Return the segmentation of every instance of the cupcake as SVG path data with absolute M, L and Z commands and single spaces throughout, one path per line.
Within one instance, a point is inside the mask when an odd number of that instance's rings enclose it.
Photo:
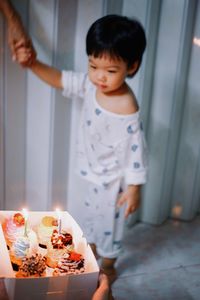
M 64 231 L 63 231 L 60 233 L 59 234 L 57 229 L 55 229 L 52 234 L 50 242 L 48 244 L 47 252 L 46 256 L 47 260 L 47 265 L 52 268 L 56 268 L 59 260 L 60 258 L 68 256 L 68 252 L 72 250 L 73 250 L 73 246 L 72 235 Z
M 63 230 L 62 230 L 60 234 L 57 229 L 54 229 L 51 238 L 51 243 L 54 249 L 60 249 L 67 248 L 68 250 L 72 250 L 73 248 L 73 244 L 72 235 L 69 233 Z
M 55 249 L 51 246 L 53 245 L 48 245 L 48 248 L 47 253 L 45 257 L 46 257 L 46 262 L 47 266 L 49 266 L 51 268 L 56 268 L 58 265 L 58 261 L 63 257 L 65 257 L 69 255 L 67 249 L 65 248 L 59 249 Z
M 16 277 L 41 277 L 46 275 L 46 259 L 40 254 L 36 253 L 23 259 L 22 262 L 21 267 L 20 265 L 19 270 L 16 274 Z
M 11 261 L 14 264 L 18 266 L 20 266 L 22 262 L 22 260 L 28 256 L 35 254 L 38 250 L 38 244 L 37 237 L 34 231 L 33 232 L 32 230 L 28 232 L 26 236 L 25 235 L 21 236 L 15 241 L 13 243 L 11 247 L 9 252 Z
M 52 234 L 54 229 L 57 229 L 57 219 L 52 216 L 46 216 L 42 218 L 41 222 L 38 226 L 37 229 L 37 233 L 39 244 L 40 247 L 46 249 L 49 242 L 50 242 Z
M 6 219 L 2 225 L 3 230 L 5 239 L 7 244 L 9 248 L 12 246 L 13 242 L 15 242 L 18 238 L 24 234 L 25 226 L 25 221 L 24 216 L 20 213 L 16 213 L 13 215 Z
M 61 257 L 58 261 L 57 266 L 54 271 L 52 276 L 56 276 L 68 274 L 79 274 L 84 272 L 85 271 L 84 266 L 84 259 L 82 255 L 74 251 L 72 251 L 68 253 L 68 255 Z

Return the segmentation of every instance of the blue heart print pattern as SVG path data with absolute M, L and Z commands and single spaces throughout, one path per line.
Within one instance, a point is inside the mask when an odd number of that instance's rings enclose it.
M 133 123 L 133 124 L 128 125 L 127 129 L 126 129 L 128 134 L 134 135 L 132 134 L 134 134 L 139 130 L 139 126 L 141 126 L 141 125 L 137 123 Z
M 106 231 L 105 230 L 104 235 L 108 236 L 112 234 L 110 231 Z
M 138 162 L 134 162 L 133 164 L 133 168 L 136 169 L 140 168 L 140 163 Z
M 100 109 L 96 108 L 95 111 L 95 113 L 98 117 L 100 115 L 102 111 Z
M 113 241 L 113 245 L 115 245 L 119 247 L 121 246 L 121 241 Z
M 97 195 L 98 191 L 98 190 L 95 186 L 94 191 Z
M 91 120 L 87 120 L 86 123 L 88 126 L 91 126 L 91 122 L 92 124 Z
M 133 134 L 134 132 L 131 125 L 130 124 L 127 128 L 127 132 L 130 134 Z
M 133 144 L 131 148 L 134 153 L 137 149 L 138 147 L 138 145 L 134 144 Z
M 106 189 L 109 187 L 109 183 L 105 182 L 102 183 L 102 184 L 105 190 Z
M 87 172 L 83 170 L 80 171 L 82 172 L 80 172 L 82 176 L 87 176 Z
M 120 214 L 118 210 L 115 214 L 115 219 L 119 218 Z

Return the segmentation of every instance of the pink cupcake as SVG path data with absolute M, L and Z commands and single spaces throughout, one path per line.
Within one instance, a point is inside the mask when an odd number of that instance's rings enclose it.
M 25 226 L 25 221 L 24 216 L 20 213 L 16 213 L 13 215 L 6 219 L 2 225 L 3 230 L 6 242 L 6 243 L 10 248 L 14 242 L 21 236 L 24 234 Z

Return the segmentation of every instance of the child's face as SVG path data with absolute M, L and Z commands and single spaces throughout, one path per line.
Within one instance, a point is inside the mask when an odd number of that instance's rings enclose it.
M 115 58 L 111 58 L 108 54 L 105 54 L 100 57 L 95 57 L 92 55 L 89 56 L 88 74 L 91 81 L 97 88 L 97 90 L 98 90 L 105 94 L 110 94 L 113 92 L 117 92 L 123 86 L 125 79 L 130 73 L 131 72 L 128 68 L 126 62 L 120 59 Z

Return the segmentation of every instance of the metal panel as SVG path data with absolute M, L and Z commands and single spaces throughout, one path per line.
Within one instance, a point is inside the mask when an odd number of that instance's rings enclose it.
M 52 124 L 51 124 L 54 113 L 53 98 L 53 92 L 52 88 L 42 82 L 30 72 L 28 73 L 27 92 L 27 150 L 27 160 L 26 178 L 27 188 L 26 199 L 29 207 L 33 210 L 43 210 L 48 208 L 48 203 L 52 199 L 48 199 L 49 195 L 49 174 L 51 173 L 51 169 L 52 145 L 51 141 L 52 131 Z M 52 64 L 54 47 L 55 21 L 56 17 L 55 10 L 55 1 L 51 0 L 39 1 L 40 0 L 30 1 L 29 11 L 30 33 L 32 37 L 40 59 L 48 64 Z
M 71 120 L 71 110 L 72 104 L 70 100 L 63 97 L 60 91 L 55 91 L 54 98 L 54 116 L 52 124 L 53 128 L 52 141 L 53 145 L 52 162 L 52 178 L 49 179 L 49 183 L 51 188 L 51 193 L 48 204 L 49 209 L 58 206 L 64 209 L 67 205 L 67 187 L 69 163 L 69 150 L 70 132 L 71 128 L 70 124 Z M 76 20 L 77 6 L 77 1 L 73 0 L 69 1 L 61 1 L 63 0 L 57 2 L 57 26 L 54 44 L 55 52 L 53 64 L 60 69 L 74 69 L 75 37 Z
M 183 107 L 182 120 L 182 125 L 180 135 L 180 141 L 178 149 L 173 192 L 172 197 L 172 203 L 173 207 L 179 207 L 180 214 L 176 217 L 186 220 L 191 220 L 195 215 L 198 209 L 199 204 L 200 186 L 199 188 L 200 170 L 200 142 L 199 138 L 200 118 L 200 105 L 199 101 L 200 95 L 199 81 L 200 59 L 200 48 L 199 44 L 194 42 L 193 37 L 200 41 L 200 4 L 199 0 L 197 8 L 194 1 L 189 1 L 190 5 L 187 10 L 193 9 L 193 13 L 191 16 L 188 11 L 188 18 L 192 24 L 192 20 L 196 20 L 194 34 L 192 33 L 185 42 L 185 48 L 188 44 L 192 49 L 188 80 L 186 83 L 185 104 Z M 172 216 L 175 216 L 173 212 L 172 210 Z M 193 8 L 189 7 L 193 5 Z M 195 16 L 195 11 L 196 13 L 196 19 Z
M 24 158 L 26 154 L 25 147 L 26 125 L 26 73 L 18 65 L 14 64 L 11 60 L 10 50 L 7 45 L 7 41 L 6 41 L 4 61 L 5 65 L 4 74 L 4 95 L 5 103 L 4 112 L 5 132 L 4 130 L 5 138 L 5 149 L 4 157 L 5 167 L 5 209 L 16 209 L 22 206 L 25 200 L 25 160 Z M 26 24 L 27 10 L 27 1 L 21 1 L 20 5 L 17 5 L 17 8 L 25 24 Z
M 123 10 L 123 0 L 104 0 L 103 3 L 103 15 L 112 14 L 121 14 Z
M 77 176 L 74 171 L 75 163 L 75 150 L 76 144 L 77 126 L 79 121 L 80 115 L 81 104 L 77 99 L 73 99 L 72 106 L 71 117 L 70 156 L 69 174 L 68 189 L 68 209 L 73 216 L 78 220 L 80 225 L 82 225 L 82 212 L 84 209 L 84 196 L 86 185 L 86 183 Z M 86 72 L 88 63 L 86 54 L 85 49 L 85 42 L 86 34 L 88 30 L 90 25 L 98 18 L 102 16 L 103 6 L 103 0 L 96 1 L 88 0 L 79 0 L 78 3 L 76 30 L 75 45 L 75 64 L 74 66 L 76 71 Z
M 182 22 L 183 22 L 185 1 L 175 1 L 167 0 L 162 2 L 158 35 L 157 52 L 154 73 L 154 83 L 152 87 L 152 94 L 151 107 L 149 121 L 148 135 L 149 153 L 149 180 L 145 188 L 145 195 L 143 204 L 141 220 L 152 223 L 162 223 L 165 219 L 166 212 L 171 198 L 166 199 L 163 194 L 165 184 L 173 175 L 171 169 L 166 178 L 165 174 L 167 165 L 166 166 L 169 148 L 174 141 L 170 140 L 169 139 L 172 130 L 173 130 L 171 122 L 172 113 L 174 108 L 174 93 L 176 86 L 177 76 L 177 66 L 179 62 L 179 46 L 181 42 Z

